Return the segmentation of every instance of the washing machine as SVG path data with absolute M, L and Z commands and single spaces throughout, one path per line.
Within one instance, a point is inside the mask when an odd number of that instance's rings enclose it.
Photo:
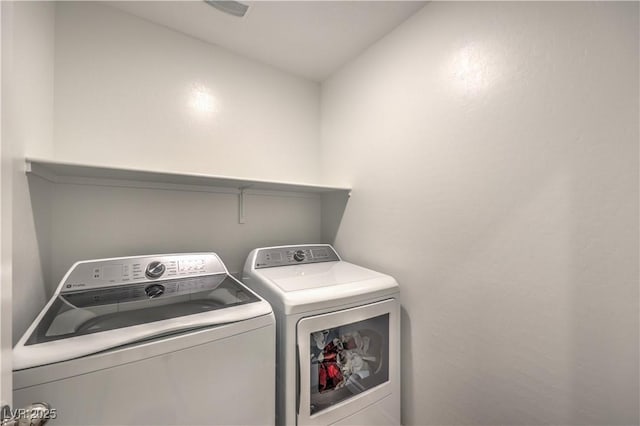
M 14 405 L 19 408 L 35 402 L 47 403 L 52 407 L 50 425 L 190 425 L 273 424 L 275 420 L 275 321 L 270 304 L 231 276 L 220 258 L 215 253 L 192 253 L 114 258 L 77 262 L 65 275 L 55 293 L 13 349 L 13 365 Z
M 276 317 L 277 329 L 277 394 L 276 424 L 283 425 L 400 425 L 400 320 L 399 287 L 395 279 L 390 276 L 344 261 L 329 244 L 258 248 L 250 253 L 244 267 L 242 278 L 244 283 L 271 303 Z

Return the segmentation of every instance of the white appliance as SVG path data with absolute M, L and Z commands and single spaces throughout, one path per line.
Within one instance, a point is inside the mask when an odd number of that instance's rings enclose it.
M 301 245 L 261 248 L 253 250 L 246 261 L 243 273 L 243 282 L 271 303 L 276 316 L 277 330 L 277 396 L 276 423 L 290 425 L 387 425 L 400 424 L 400 351 L 399 286 L 392 277 L 343 261 L 330 245 Z
M 275 372 L 275 320 L 270 305 L 230 275 L 219 257 L 212 253 L 128 257 L 78 262 L 68 271 L 51 299 L 14 348 L 14 402 L 16 406 L 26 406 L 34 402 L 48 402 L 57 415 L 48 424 L 73 425 L 188 425 L 273 424 L 275 420 L 274 378 Z

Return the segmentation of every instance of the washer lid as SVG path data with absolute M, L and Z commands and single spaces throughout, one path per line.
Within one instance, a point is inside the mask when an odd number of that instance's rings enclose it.
M 233 278 L 225 274 L 177 280 L 175 284 L 198 287 L 192 291 L 154 299 L 120 301 L 99 299 L 105 295 L 94 291 L 76 293 L 73 298 L 68 294 L 55 296 L 45 310 L 14 348 L 14 371 L 71 359 L 162 335 L 204 327 L 240 321 L 271 313 L 270 306 Z M 130 289 L 111 289 L 128 295 Z M 116 297 L 114 292 L 108 297 Z
M 91 279 L 79 280 L 78 270 L 83 271 L 90 263 L 89 273 L 101 261 L 79 262 L 69 271 L 48 303 L 19 341 L 13 351 L 14 370 L 22 369 L 71 359 L 162 335 L 203 327 L 240 321 L 271 313 L 270 305 L 227 273 L 207 273 L 207 265 L 215 263 L 217 255 L 191 255 L 196 260 L 209 256 L 203 267 L 199 267 L 194 271 L 186 271 L 179 277 L 170 277 L 163 279 L 144 278 L 135 282 L 111 279 L 106 283 Z M 151 263 L 158 262 L 146 257 L 117 259 L 118 264 L 133 261 Z M 190 255 L 175 255 L 182 262 L 186 262 Z M 166 255 L 162 258 L 168 265 L 172 256 Z M 109 266 L 114 260 L 104 260 Z M 69 287 L 70 281 L 79 285 Z
M 141 284 L 98 289 L 58 295 L 26 341 L 26 346 L 79 336 L 151 323 L 256 302 L 261 300 L 231 277 L 224 274 L 165 281 L 151 286 L 161 286 L 165 289 L 162 297 L 149 298 L 144 290 L 151 285 Z

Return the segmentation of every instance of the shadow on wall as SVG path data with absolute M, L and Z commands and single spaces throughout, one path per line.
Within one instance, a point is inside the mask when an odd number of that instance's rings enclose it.
M 41 269 L 46 297 L 49 298 L 53 293 L 58 283 L 50 281 L 51 245 L 51 210 L 52 206 L 51 199 L 53 188 L 53 184 L 37 176 L 31 175 L 27 175 L 27 179 L 33 215 L 33 221 Z
M 401 368 L 400 372 L 401 378 L 401 395 L 407 395 L 411 393 L 413 389 L 413 383 L 406 380 L 405 377 L 407 377 L 409 372 L 413 371 L 413 352 L 411 342 L 411 319 L 405 307 L 401 305 Z M 401 398 L 401 413 L 405 413 L 407 408 L 405 407 L 407 398 Z M 402 415 L 401 424 L 407 424 L 407 420 Z
M 350 193 L 344 192 L 322 194 L 322 205 L 321 220 L 322 238 L 323 242 L 330 244 L 334 244 L 350 195 Z
M 13 274 L 12 287 L 12 303 L 14 307 L 12 311 L 12 340 L 14 344 L 40 311 L 52 293 L 55 284 L 49 278 L 51 238 L 51 224 L 48 216 L 51 209 L 52 190 L 52 183 L 37 177 L 29 177 L 23 174 L 16 173 L 14 180 L 13 214 L 12 263 Z M 15 169 L 20 170 L 23 165 L 22 161 L 16 161 Z
M 640 394 L 640 348 L 639 343 L 640 327 L 639 260 L 639 211 L 638 124 L 638 98 L 632 108 L 624 112 L 635 118 L 635 135 L 627 139 L 608 140 L 604 137 L 590 147 L 590 154 L 573 165 L 574 177 L 570 193 L 571 211 L 569 259 L 571 275 L 567 278 L 571 284 L 571 386 L 572 418 L 584 423 L 619 424 L 638 425 L 640 420 L 639 400 Z M 633 92 L 638 93 L 637 82 Z

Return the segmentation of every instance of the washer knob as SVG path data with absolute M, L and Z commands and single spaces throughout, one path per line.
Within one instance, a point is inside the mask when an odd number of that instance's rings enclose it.
M 293 256 L 296 261 L 300 262 L 304 260 L 305 260 L 305 254 L 303 250 L 297 250 L 294 254 L 294 256 Z
M 145 274 L 148 278 L 153 279 L 158 278 L 163 275 L 166 269 L 166 268 L 164 264 L 158 261 L 154 261 L 150 263 L 149 263 L 146 269 Z
M 153 284 L 151 285 L 150 285 L 145 288 L 145 292 L 149 298 L 155 298 L 160 296 L 164 293 L 165 289 L 163 285 L 159 284 Z

